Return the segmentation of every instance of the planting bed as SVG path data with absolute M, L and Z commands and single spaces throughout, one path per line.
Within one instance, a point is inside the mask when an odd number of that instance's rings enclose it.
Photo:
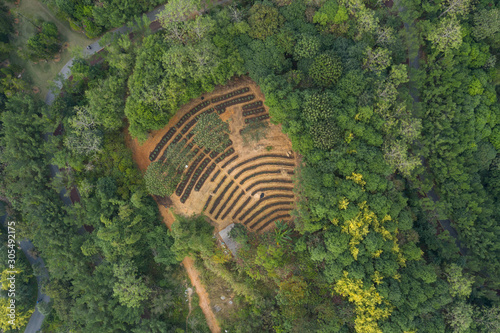
M 242 185 L 248 180 L 252 178 L 259 177 L 257 176 L 268 174 L 281 174 L 281 170 L 270 170 L 268 171 L 267 170 L 263 171 L 257 172 L 248 176 L 243 179 L 240 183 Z M 295 173 L 292 171 L 288 171 L 287 174 L 292 175 Z
M 234 219 L 232 220 L 236 219 L 236 218 L 249 202 L 250 202 L 251 198 L 249 196 L 246 201 L 239 207 L 235 213 L 232 218 Z
M 289 184 L 293 184 L 293 181 L 285 179 L 271 179 L 269 180 L 260 180 L 254 183 L 247 188 L 246 191 L 248 191 L 250 190 L 257 185 L 261 184 L 272 183 L 280 183 Z
M 220 163 L 221 162 L 227 157 L 231 155 L 235 152 L 233 147 L 232 149 L 232 147 L 229 149 L 221 155 L 215 160 L 216 163 Z
M 264 166 L 275 166 L 288 167 L 292 167 L 292 169 L 295 165 L 294 163 L 274 162 L 265 162 L 247 167 L 239 171 L 234 177 L 235 179 L 239 178 L 240 175 L 247 171 L 248 171 L 263 167 Z
M 220 169 L 218 170 L 217 171 L 211 179 L 211 182 L 214 182 L 218 175 L 219 175 L 221 171 Z
M 224 102 L 215 106 L 215 110 L 220 114 L 224 113 L 226 110 L 226 108 L 235 105 L 247 102 L 253 100 L 255 97 L 255 95 L 247 95 Z
M 267 170 L 263 171 L 257 172 L 246 177 L 242 180 L 240 181 L 240 185 L 242 185 L 248 180 L 252 178 L 258 177 L 258 176 L 266 174 L 280 174 L 281 172 L 281 170 L 272 170 L 266 171 Z
M 205 156 L 202 152 L 202 154 L 198 156 L 188 169 L 187 173 L 184 176 L 181 182 L 178 186 L 176 190 L 176 194 L 177 196 L 181 196 L 182 192 L 183 192 L 185 187 L 197 165 L 198 165 Z
M 219 195 L 215 201 L 210 211 L 210 214 L 213 214 L 213 212 L 217 207 L 220 202 L 223 198 L 225 194 L 228 190 L 234 183 L 234 182 L 232 179 L 230 182 Z
M 237 155 L 235 156 L 233 156 L 230 160 L 226 161 L 222 167 L 223 169 L 227 167 L 227 165 L 228 165 L 238 158 L 240 157 Z
M 183 128 L 182 127 L 181 134 L 183 134 L 183 135 L 187 133 L 192 126 L 194 126 L 197 121 L 196 117 L 195 119 L 190 120 Z
M 219 210 L 215 218 L 218 219 L 222 211 L 224 210 L 228 203 L 235 193 L 239 188 L 237 185 L 232 192 L 230 194 Z
M 277 194 L 273 195 L 267 196 L 261 199 L 247 210 L 244 214 L 244 215 L 239 218 L 239 220 L 241 220 L 246 216 L 252 212 L 256 207 L 261 206 L 263 202 L 269 200 L 279 198 L 284 198 L 293 199 L 295 195 L 291 194 Z
M 291 218 L 290 214 L 283 214 L 273 217 L 257 229 L 257 231 L 260 231 L 265 228 L 270 224 L 273 222 L 278 221 L 285 218 Z M 289 209 L 278 209 L 270 213 L 265 216 L 266 218 L 279 211 L 286 211 Z M 252 225 L 252 229 L 254 227 L 264 219 L 262 217 L 258 222 Z
M 250 88 L 246 87 L 239 89 L 223 95 L 218 97 L 213 98 L 211 99 L 212 103 L 214 103 L 222 101 L 238 95 L 246 93 L 250 91 Z
M 204 108 L 210 104 L 210 100 L 209 102 L 208 100 L 204 102 L 196 106 L 196 107 L 192 109 L 183 116 L 181 118 L 177 123 L 176 126 L 178 128 L 184 124 L 188 119 L 199 111 Z
M 209 196 L 204 206 L 203 211 L 205 211 L 208 207 L 208 206 L 210 203 L 212 199 L 212 196 Z
M 206 158 L 200 165 L 196 170 L 186 190 L 181 198 L 181 203 L 185 203 L 185 202 L 188 198 L 197 180 L 207 165 L 209 164 L 210 160 L 209 158 Z
M 266 210 L 273 207 L 280 206 L 288 206 L 293 204 L 293 202 L 291 201 L 283 201 L 279 202 L 276 202 L 270 203 L 262 207 L 250 217 L 243 222 L 246 226 L 250 222 L 257 216 Z M 246 217 L 246 213 L 245 215 L 240 217 L 239 219 L 240 221 Z M 287 209 L 290 210 L 290 208 Z
M 238 196 L 232 203 L 228 209 L 226 211 L 222 217 L 222 219 L 225 219 L 230 212 L 232 211 L 236 204 L 241 198 L 245 193 L 243 189 L 240 194 Z
M 260 107 L 264 104 L 263 103 L 262 101 L 258 101 L 251 103 L 247 104 L 242 107 L 242 110 L 247 111 L 245 110 L 249 110 Z
M 214 163 L 212 163 L 208 169 L 205 172 L 198 182 L 195 187 L 195 191 L 199 191 L 203 185 L 215 168 L 216 164 Z
M 219 183 L 213 192 L 214 194 L 217 193 L 218 189 L 222 186 L 223 182 L 226 180 L 227 176 L 224 176 L 222 180 Z
M 260 188 L 256 190 L 254 190 L 251 194 L 252 196 L 259 192 L 276 191 L 293 191 L 293 188 L 291 187 L 263 187 L 265 188 Z
M 172 138 L 176 131 L 176 127 L 172 127 L 167 132 L 162 138 L 153 151 L 153 152 L 150 153 L 149 158 L 150 161 L 154 161 L 157 157 L 161 150 L 171 138 Z
M 240 167 L 248 163 L 259 159 L 266 158 L 273 158 L 292 159 L 292 158 L 285 155 L 273 154 L 265 154 L 263 155 L 258 155 L 252 158 L 244 160 L 228 170 L 228 174 L 231 174 L 235 169 Z
M 178 134 L 174 139 L 172 142 L 174 144 L 180 141 L 182 137 L 182 134 Z
M 249 124 L 255 122 L 265 120 L 270 118 L 269 114 L 266 114 L 262 115 L 255 117 L 245 119 L 245 124 Z
M 249 116 L 266 112 L 265 108 L 257 108 L 259 109 L 255 109 L 246 111 L 243 112 L 243 116 L 245 117 Z

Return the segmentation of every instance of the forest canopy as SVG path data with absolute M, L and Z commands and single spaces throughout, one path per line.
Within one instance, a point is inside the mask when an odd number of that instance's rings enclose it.
M 500 109 L 498 102 L 500 75 L 500 4 L 483 0 L 411 1 L 304 0 L 240 1 L 208 6 L 199 1 L 171 0 L 159 14 L 160 31 L 153 33 L 134 16 L 158 5 L 159 1 L 46 1 L 50 8 L 91 37 L 128 22 L 136 22 L 131 34 L 105 36 L 106 47 L 99 62 L 82 57 L 74 58 L 71 80 L 65 80 L 51 106 L 26 91 L 7 66 L 1 70 L 0 113 L 0 198 L 7 212 L 18 220 L 21 236 L 31 239 L 45 261 L 51 278 L 43 286 L 54 302 L 47 315 L 46 328 L 56 332 L 160 332 L 209 331 L 198 306 L 192 315 L 186 303 L 185 276 L 178 263 L 186 256 L 192 257 L 206 287 L 220 284 L 233 293 L 236 311 L 220 320 L 221 328 L 236 332 L 495 332 L 500 330 L 500 204 Z M 184 176 L 182 172 L 194 155 L 181 143 L 171 145 L 142 175 L 126 143 L 126 133 L 141 143 L 166 126 L 183 105 L 243 75 L 261 87 L 272 123 L 280 125 L 301 161 L 294 174 L 295 203 L 292 224 L 276 220 L 269 232 L 252 232 L 242 224 L 236 224 L 230 235 L 238 245 L 237 257 L 224 252 L 213 234 L 217 231 L 205 215 L 176 216 L 170 232 L 164 227 L 157 203 L 173 194 Z M 228 144 L 229 126 L 213 112 L 196 119 L 196 144 L 220 154 Z M 57 29 L 48 23 L 29 43 L 49 54 L 56 43 Z M 62 189 L 79 191 L 79 201 L 66 207 L 58 195 Z M 7 20 L 0 25 L 0 42 L 7 45 L 13 29 Z M 58 176 L 51 175 L 50 164 L 61 171 Z M 42 59 L 46 53 L 32 53 Z

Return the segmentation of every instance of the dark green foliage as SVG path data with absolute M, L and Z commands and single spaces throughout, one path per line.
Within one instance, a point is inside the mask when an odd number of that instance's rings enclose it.
M 266 39 L 266 37 L 270 36 L 277 33 L 284 22 L 284 18 L 275 7 L 270 6 L 257 3 L 253 5 L 249 12 L 248 22 L 250 26 L 249 35 L 254 38 L 261 39 Z
M 140 14 L 151 10 L 162 2 L 158 0 L 135 1 L 105 0 L 98 3 L 94 3 L 84 0 L 70 0 L 66 1 L 54 0 L 44 0 L 45 3 L 49 4 L 52 8 L 56 10 L 59 15 L 66 19 L 74 26 L 83 30 L 89 38 L 97 37 L 104 30 L 108 30 L 112 28 L 118 27 L 127 23 Z
M 314 146 L 319 149 L 328 150 L 337 146 L 342 142 L 343 136 L 341 130 L 337 127 L 333 121 L 329 120 L 328 120 L 310 124 L 310 130 L 309 130 L 314 142 Z
M 313 58 L 318 52 L 321 46 L 320 40 L 317 36 L 303 35 L 297 42 L 294 49 L 294 58 L 298 60 L 304 58 Z
M 0 61 L 4 60 L 11 48 L 9 44 L 9 34 L 13 32 L 14 28 L 13 27 L 13 19 L 14 21 L 13 15 L 9 15 L 9 10 L 7 6 L 2 2 L 0 2 Z
M 342 66 L 338 58 L 329 54 L 324 53 L 315 58 L 309 70 L 309 74 L 316 84 L 327 87 L 336 84 L 342 73 Z
M 43 105 L 28 97 L 15 96 L 14 70 L 2 71 L 2 86 L 12 93 L 2 109 L 0 195 L 20 218 L 20 232 L 33 240 L 45 258 L 51 277 L 46 290 L 55 301 L 48 319 L 59 331 L 90 332 L 159 332 L 186 329 L 187 306 L 173 267 L 186 255 L 194 256 L 211 295 L 231 294 L 235 313 L 220 311 L 222 330 L 245 332 L 378 332 L 461 332 L 498 332 L 499 211 L 500 179 L 500 140 L 496 58 L 499 48 L 496 5 L 481 1 L 474 8 L 447 1 L 442 3 L 403 1 L 391 7 L 359 2 L 299 1 L 258 2 L 246 9 L 233 7 L 205 12 L 184 22 L 184 15 L 198 8 L 199 2 L 178 1 L 171 1 L 161 20 L 165 29 L 154 36 L 117 37 L 109 44 L 104 64 L 92 67 L 80 60 L 74 61 L 73 78 L 51 109 L 51 122 L 45 115 Z M 222 162 L 241 184 L 252 177 L 235 168 L 236 150 L 193 158 L 185 142 L 169 143 L 184 129 L 178 128 L 159 150 L 144 179 L 136 169 L 118 131 L 124 114 L 129 120 L 129 132 L 143 141 L 151 130 L 162 128 L 181 106 L 224 83 L 235 74 L 247 73 L 261 87 L 272 123 L 279 123 L 302 161 L 293 181 L 276 178 L 257 181 L 240 193 L 219 182 L 220 196 L 204 199 L 212 215 L 250 223 L 254 214 L 269 226 L 287 212 L 272 213 L 277 201 L 260 204 L 248 197 L 267 187 L 271 191 L 296 191 L 292 224 L 278 223 L 271 232 L 254 234 L 238 223 L 231 234 L 240 246 L 234 259 L 214 238 L 214 228 L 204 216 L 177 217 L 171 235 L 159 221 L 156 205 L 145 191 L 165 195 L 177 190 L 182 201 L 208 177 L 213 164 Z M 107 1 L 102 8 L 89 3 L 53 1 L 75 25 L 85 24 L 90 35 L 116 24 L 151 4 Z M 220 151 L 227 139 L 228 128 L 213 111 L 208 119 L 201 115 L 195 127 L 195 113 L 181 122 L 196 131 L 197 144 Z M 81 202 L 71 208 L 62 207 L 56 192 L 49 186 L 48 156 L 53 153 L 52 161 L 66 170 L 51 187 L 79 185 Z M 101 140 L 91 155 L 75 149 L 75 137 L 88 144 L 97 136 Z M 246 113 L 248 124 L 242 136 L 268 121 L 257 121 L 265 112 Z M 207 331 L 195 309 L 188 320 L 188 331 Z M 47 143 L 41 139 L 44 132 L 53 130 L 63 120 L 65 133 Z M 341 282 L 348 278 L 351 286 L 362 285 L 360 303 Z M 375 329 L 369 315 L 390 307 L 390 317 L 377 321 Z M 446 227 L 447 218 L 461 240 L 462 254 Z M 240 205 L 223 214 L 230 196 L 240 198 Z M 381 299 L 374 309 L 362 309 L 378 295 Z M 93 233 L 79 232 L 83 224 L 94 228 Z M 191 179 L 181 179 L 187 164 Z
M 493 38 L 494 35 L 500 31 L 500 10 L 497 8 L 489 10 L 481 10 L 474 14 L 474 22 L 473 35 L 477 40 L 481 40 L 487 38 Z
M 186 256 L 192 256 L 196 255 L 209 256 L 214 253 L 214 249 L 215 241 L 212 237 L 213 229 L 215 228 L 208 223 L 203 215 L 198 216 L 188 217 L 176 216 L 176 221 L 172 226 L 172 235 L 174 239 L 174 243 L 172 249 L 177 256 L 177 259 L 180 260 Z
M 27 48 L 28 50 L 26 55 L 30 60 L 34 61 L 38 61 L 42 59 L 50 59 L 60 50 L 61 46 L 59 35 L 57 27 L 54 23 L 50 22 L 43 22 L 41 25 L 41 31 L 37 33 L 27 41 Z
M 106 130 L 118 130 L 123 126 L 122 119 L 124 116 L 124 106 L 125 85 L 126 79 L 119 76 L 111 76 L 103 80 L 99 80 L 91 89 L 86 90 L 86 97 L 89 103 L 89 112 L 93 115 L 97 122 L 101 124 Z

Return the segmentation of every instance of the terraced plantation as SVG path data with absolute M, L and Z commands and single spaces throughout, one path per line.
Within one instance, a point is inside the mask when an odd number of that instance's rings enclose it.
M 242 140 L 241 133 L 249 123 L 261 121 L 269 123 L 269 115 L 260 89 L 247 79 L 243 84 L 199 99 L 193 102 L 178 114 L 160 134 L 155 137 L 156 143 L 150 146 L 149 161 L 164 160 L 164 156 L 170 145 L 179 142 L 193 154 L 193 158 L 182 169 L 183 177 L 171 198 L 177 212 L 185 214 L 196 214 L 202 212 L 218 225 L 220 230 L 231 223 L 241 223 L 255 231 L 262 231 L 273 227 L 276 220 L 291 221 L 290 211 L 294 208 L 293 177 L 296 164 L 296 156 L 291 150 L 291 144 L 278 126 L 270 124 L 268 133 L 264 139 L 250 144 Z M 223 121 L 229 121 L 231 131 L 229 144 L 219 153 L 196 145 L 193 130 L 201 115 L 216 111 Z

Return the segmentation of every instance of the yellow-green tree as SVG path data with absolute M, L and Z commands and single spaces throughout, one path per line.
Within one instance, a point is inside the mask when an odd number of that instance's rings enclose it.
M 363 286 L 362 280 L 348 277 L 348 273 L 344 271 L 344 276 L 336 284 L 334 288 L 336 292 L 347 298 L 351 302 L 355 304 L 356 309 L 355 330 L 360 333 L 382 333 L 382 331 L 379 327 L 377 321 L 387 319 L 392 311 L 392 307 L 388 301 L 383 299 L 376 290 L 373 284 L 367 288 Z
M 11 310 L 9 307 L 11 303 L 8 298 L 0 298 L 0 329 L 5 332 L 6 331 L 19 329 L 25 326 L 28 322 L 30 317 L 34 310 L 23 311 L 23 309 L 16 306 L 15 311 L 15 319 L 11 320 L 9 316 Z

